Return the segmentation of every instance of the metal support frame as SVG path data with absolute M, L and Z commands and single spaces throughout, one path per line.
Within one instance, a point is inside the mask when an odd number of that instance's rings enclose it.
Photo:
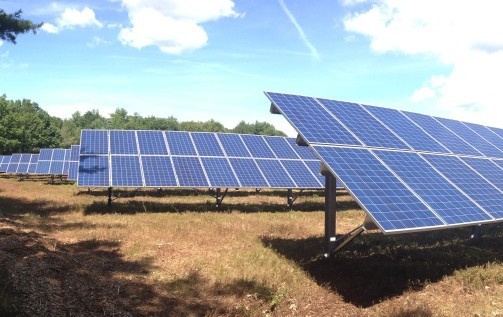
M 472 239 L 477 240 L 481 239 L 481 224 L 472 226 L 472 233 L 470 237 Z
M 227 187 L 223 193 L 222 192 L 220 188 L 216 188 L 216 192 L 215 196 L 216 200 L 216 207 L 219 208 L 221 207 L 221 204 L 223 200 L 228 192 L 228 188 Z
M 293 189 L 287 189 L 287 207 L 292 207 L 293 205 L 293 204 L 302 193 L 304 190 L 305 189 L 301 189 L 297 195 L 293 195 Z
M 112 187 L 108 187 L 108 203 L 107 203 L 110 208 L 112 204 L 112 197 L 113 191 Z
M 330 173 L 325 173 L 325 242 L 325 251 L 324 256 L 329 257 L 336 244 L 336 178 Z

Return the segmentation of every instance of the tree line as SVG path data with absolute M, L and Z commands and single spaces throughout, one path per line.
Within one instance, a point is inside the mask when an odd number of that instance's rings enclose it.
M 41 148 L 68 148 L 73 144 L 80 144 L 80 133 L 82 129 L 113 129 L 146 130 L 196 131 L 205 132 L 227 132 L 249 134 L 286 136 L 283 132 L 276 129 L 272 124 L 265 122 L 248 123 L 243 120 L 232 129 L 225 128 L 223 124 L 212 119 L 207 121 L 178 121 L 175 117 L 161 118 L 153 116 L 144 117 L 137 113 L 131 115 L 123 108 L 118 108 L 108 117 L 103 116 L 97 109 L 83 113 L 76 111 L 69 119 L 63 119 L 50 115 L 36 103 L 26 99 L 20 100 L 8 100 L 4 94 L 0 99 L 0 154 L 7 155 L 14 153 L 38 153 Z

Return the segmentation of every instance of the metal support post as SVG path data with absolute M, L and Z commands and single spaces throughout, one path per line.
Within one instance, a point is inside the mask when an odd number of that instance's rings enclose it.
M 216 195 L 215 193 L 216 201 L 216 207 L 219 208 L 220 208 L 221 205 L 223 200 L 225 197 L 228 191 L 228 188 L 222 193 L 220 188 L 216 188 Z
M 112 196 L 113 190 L 112 192 L 112 187 L 109 187 L 108 190 L 108 206 L 111 207 L 112 203 Z
M 287 207 L 292 207 L 293 203 L 293 191 L 290 187 L 288 190 L 287 188 Z
M 481 225 L 476 225 L 472 227 L 472 233 L 470 238 L 473 239 L 477 240 L 481 239 Z
M 325 251 L 324 256 L 329 257 L 336 244 L 336 178 L 330 173 L 326 173 L 325 176 Z

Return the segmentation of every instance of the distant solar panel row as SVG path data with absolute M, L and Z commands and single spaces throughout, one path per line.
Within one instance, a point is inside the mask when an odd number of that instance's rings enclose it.
M 80 156 L 78 179 L 77 186 L 96 187 L 182 187 L 249 188 L 323 188 L 323 179 L 319 173 L 320 163 L 308 147 L 297 147 L 293 138 L 217 133 L 168 131 L 94 130 L 83 130 L 81 135 Z
M 389 109 L 332 100 L 274 93 L 266 93 L 276 111 L 282 113 L 321 159 L 323 163 L 346 188 L 382 230 L 389 233 L 485 223 L 503 220 L 503 130 L 475 124 Z
M 34 174 L 49 175 L 68 175 L 69 164 L 70 156 L 70 149 L 56 149 L 44 148 L 40 150 L 38 161 L 38 163 Z
M 17 154 L 17 153 L 10 156 L 3 156 L 0 165 L 0 172 L 14 174 L 27 174 L 34 173 L 35 169 L 37 165 L 38 158 L 38 154 Z

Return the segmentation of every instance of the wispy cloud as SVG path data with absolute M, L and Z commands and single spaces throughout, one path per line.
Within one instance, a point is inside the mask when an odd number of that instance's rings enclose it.
M 320 56 L 317 50 L 311 43 L 307 37 L 304 31 L 295 18 L 284 2 L 284 0 L 278 0 L 281 7 L 284 12 L 288 17 L 292 24 L 294 25 L 298 32 L 301 39 L 310 51 L 312 57 L 319 61 L 320 57 Z

